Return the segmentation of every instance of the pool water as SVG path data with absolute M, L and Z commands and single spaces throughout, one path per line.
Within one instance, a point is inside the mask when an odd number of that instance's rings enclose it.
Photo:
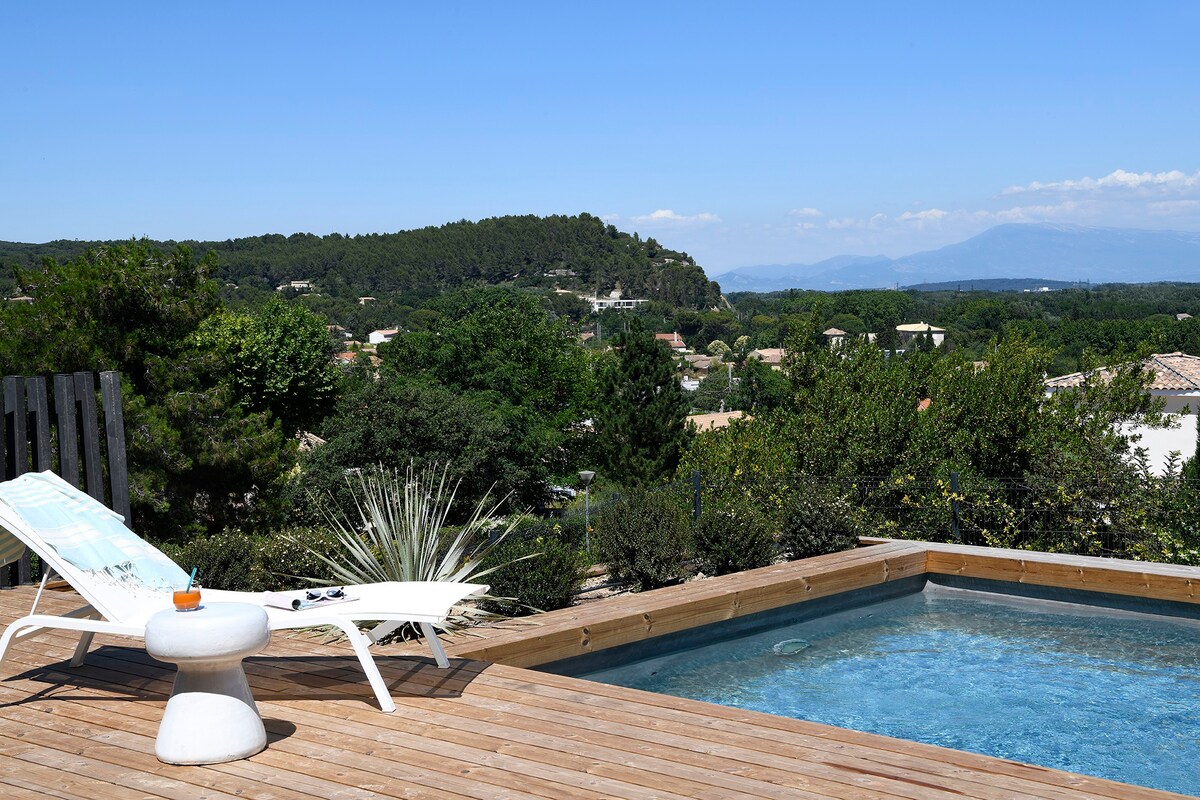
M 787 626 L 577 675 L 592 680 L 840 726 L 1188 794 L 1200 794 L 1200 621 L 940 587 L 931 585 L 923 591 Z

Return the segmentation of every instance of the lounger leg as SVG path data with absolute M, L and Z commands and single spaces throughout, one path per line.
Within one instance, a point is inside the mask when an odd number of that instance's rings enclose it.
M 70 662 L 70 667 L 78 667 L 82 665 L 92 642 L 94 633 L 89 631 L 81 633 L 80 639 Z
M 423 621 L 420 625 L 423 634 L 435 658 L 438 667 L 445 669 L 449 667 L 449 661 L 442 645 L 432 625 Z
M 368 649 L 369 640 L 350 622 L 347 626 L 341 626 L 352 646 L 363 670 L 376 696 L 382 711 L 390 713 L 395 711 L 396 707 L 388 689 Z
M 385 621 L 380 623 L 366 633 L 372 643 L 377 643 L 382 639 L 402 626 L 404 623 L 400 621 Z
M 2 636 L 0 636 L 0 663 L 2 663 L 6 657 L 14 638 L 24 629 L 18 620 L 6 628 Z

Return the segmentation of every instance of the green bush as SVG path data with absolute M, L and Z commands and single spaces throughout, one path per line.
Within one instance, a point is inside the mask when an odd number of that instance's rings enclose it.
M 161 550 L 188 573 L 193 567 L 197 568 L 197 583 L 209 588 L 238 591 L 258 591 L 262 589 L 255 582 L 254 571 L 256 543 L 253 538 L 239 531 L 233 530 L 209 536 L 194 536 L 181 544 L 169 543 L 162 545 Z
M 684 567 L 690 551 L 690 520 L 678 497 L 670 491 L 649 492 L 644 490 L 633 490 L 606 506 L 594 516 L 594 530 L 593 543 L 600 557 L 606 561 L 611 574 L 618 579 L 632 583 L 637 591 L 655 588 L 676 582 L 684 576 Z
M 564 544 L 573 546 L 576 550 L 583 550 L 585 542 L 585 524 L 583 514 L 577 515 L 572 514 L 561 518 L 535 519 L 519 525 L 514 531 L 513 536 L 524 539 L 547 539 Z
M 338 551 L 339 542 L 335 533 L 322 528 L 294 528 L 258 540 L 252 572 L 253 581 L 261 590 L 278 591 L 306 587 L 316 583 L 330 582 L 337 580 L 329 566 L 318 557 L 316 552 L 332 558 Z
M 780 543 L 789 561 L 853 548 L 863 528 L 859 511 L 845 500 L 830 493 L 817 491 L 808 493 L 801 492 L 785 510 Z
M 517 538 L 503 543 L 490 554 L 485 566 L 500 564 L 499 568 L 481 578 L 492 586 L 489 593 L 495 597 L 514 599 L 487 601 L 484 605 L 487 610 L 511 616 L 527 615 L 535 611 L 548 611 L 568 607 L 581 587 L 590 559 L 578 548 L 550 536 L 542 538 Z
M 236 591 L 257 591 L 294 589 L 333 579 L 329 567 L 306 548 L 312 548 L 326 554 L 336 552 L 336 535 L 322 529 L 292 529 L 268 536 L 252 536 L 233 530 L 207 537 L 197 536 L 181 544 L 163 543 L 161 550 L 186 571 L 197 568 L 197 581 L 204 587 Z
M 694 527 L 694 544 L 703 572 L 710 575 L 721 575 L 766 566 L 773 562 L 777 552 L 776 537 L 769 519 L 748 503 L 728 503 L 706 508 Z

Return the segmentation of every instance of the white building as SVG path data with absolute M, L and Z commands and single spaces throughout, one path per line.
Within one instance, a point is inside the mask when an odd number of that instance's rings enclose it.
M 898 325 L 896 329 L 904 348 L 909 348 L 914 339 L 920 336 L 926 335 L 930 336 L 935 347 L 941 346 L 945 338 L 945 329 L 933 326 L 923 322 Z
M 578 295 L 591 305 L 593 313 L 597 313 L 603 310 L 614 309 L 630 310 L 650 301 L 643 299 L 628 299 L 620 297 L 622 292 L 618 289 L 610 292 L 608 296 L 603 298 L 586 295 Z
M 1155 375 L 1147 389 L 1149 394 L 1164 401 L 1164 412 L 1178 425 L 1164 429 L 1136 427 L 1131 432 L 1142 437 L 1134 446 L 1146 449 L 1150 468 L 1157 475 L 1162 475 L 1169 455 L 1173 451 L 1179 451 L 1182 460 L 1192 457 L 1196 450 L 1198 413 L 1200 409 L 1200 357 L 1176 353 L 1150 355 L 1144 365 Z M 1046 380 L 1047 394 L 1083 385 L 1084 373 L 1073 373 Z
M 399 333 L 398 329 L 382 329 L 370 332 L 368 336 L 368 343 L 374 345 L 390 341 Z

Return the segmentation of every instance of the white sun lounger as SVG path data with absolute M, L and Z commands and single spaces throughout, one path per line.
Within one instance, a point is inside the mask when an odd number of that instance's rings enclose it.
M 70 665 L 80 666 L 96 632 L 144 638 L 146 622 L 157 611 L 172 607 L 171 588 L 189 578 L 180 567 L 125 526 L 121 517 L 52 473 L 29 473 L 0 485 L 0 565 L 14 562 L 27 546 L 49 566 L 29 614 L 11 623 L 0 637 L 0 663 L 13 643 L 54 628 L 80 632 L 81 636 Z M 332 625 L 342 631 L 352 646 L 383 711 L 392 712 L 396 707 L 367 646 L 409 621 L 419 625 L 439 667 L 450 666 L 433 626 L 444 621 L 454 606 L 475 595 L 486 593 L 487 585 L 444 582 L 385 582 L 353 586 L 346 591 L 358 600 L 296 611 L 265 606 L 263 594 L 203 589 L 204 602 L 245 602 L 265 608 L 272 631 Z M 35 613 L 51 571 L 67 581 L 88 604 L 62 616 Z M 366 635 L 358 629 L 357 622 L 381 622 Z

